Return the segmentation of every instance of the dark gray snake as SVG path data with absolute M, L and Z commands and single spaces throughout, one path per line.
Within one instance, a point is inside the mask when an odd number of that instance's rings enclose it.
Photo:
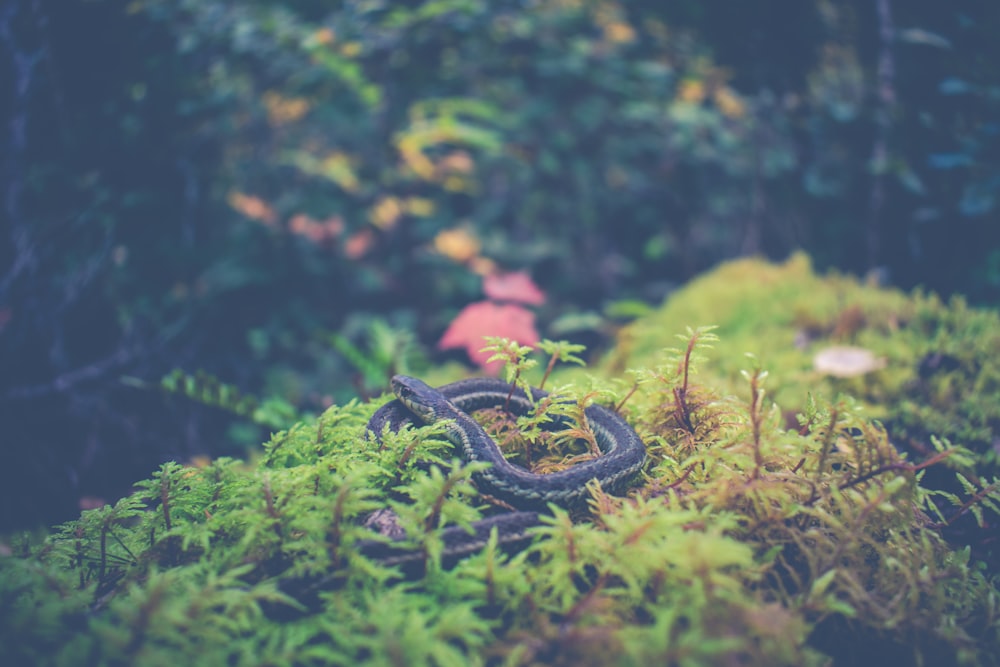
M 588 483 L 596 479 L 604 491 L 620 495 L 646 462 L 646 448 L 636 432 L 615 411 L 595 405 L 586 408 L 584 414 L 601 452 L 600 456 L 558 472 L 543 474 L 532 473 L 507 461 L 498 446 L 469 414 L 486 408 L 505 408 L 513 415 L 522 416 L 533 412 L 537 403 L 549 394 L 533 388 L 530 397 L 517 387 L 512 393 L 510 384 L 497 379 L 482 378 L 459 381 L 435 389 L 415 378 L 398 375 L 392 378 L 392 388 L 397 397 L 379 409 L 372 417 L 367 428 L 371 437 L 378 439 L 387 427 L 395 432 L 405 424 L 445 424 L 445 434 L 465 462 L 479 461 L 490 463 L 488 468 L 472 475 L 478 490 L 518 510 L 499 514 L 474 523 L 470 531 L 457 526 L 443 530 L 444 559 L 452 561 L 482 549 L 495 528 L 501 546 L 522 545 L 530 539 L 528 529 L 539 524 L 539 512 L 547 512 L 550 504 L 573 510 L 584 508 L 589 497 Z M 364 555 L 388 565 L 412 563 L 422 559 L 423 555 L 391 542 L 365 540 L 358 545 Z M 564 429 L 571 425 L 565 417 L 557 416 L 547 425 L 550 431 Z

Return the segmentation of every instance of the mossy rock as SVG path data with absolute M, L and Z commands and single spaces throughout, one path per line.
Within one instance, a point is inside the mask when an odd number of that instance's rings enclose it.
M 452 567 L 440 566 L 441 528 L 468 524 L 489 511 L 438 429 L 405 430 L 377 444 L 362 437 L 376 404 L 349 403 L 274 436 L 253 463 L 221 459 L 201 468 L 168 464 L 116 505 L 89 511 L 40 540 L 14 539 L 0 562 L 0 665 L 670 665 L 997 664 L 1000 645 L 1000 595 L 983 568 L 941 536 L 952 517 L 934 502 L 945 493 L 921 486 L 926 470 L 973 463 L 967 450 L 930 439 L 927 459 L 905 458 L 869 412 L 879 404 L 866 389 L 867 410 L 826 379 L 809 375 L 809 354 L 774 333 L 781 322 L 784 337 L 808 320 L 821 332 L 856 302 L 869 319 L 846 340 L 889 356 L 889 344 L 875 348 L 880 322 L 890 322 L 888 303 L 904 314 L 882 337 L 917 327 L 925 312 L 953 312 L 951 322 L 977 321 L 975 311 L 891 292 L 870 291 L 844 278 L 820 280 L 799 258 L 782 267 L 735 262 L 676 295 L 663 310 L 630 328 L 626 344 L 607 366 L 628 364 L 639 383 L 589 377 L 573 382 L 583 399 L 619 404 L 649 446 L 651 462 L 626 499 L 610 497 L 595 489 L 591 516 L 580 518 L 555 510 L 527 549 L 510 555 L 492 545 Z M 409 578 L 361 554 L 358 541 L 373 537 L 363 517 L 391 505 L 425 557 L 423 574 Z M 961 492 L 947 497 L 955 508 L 989 521 L 1000 500 L 996 487 L 966 475 Z M 697 323 L 717 323 L 719 336 L 695 330 L 671 352 L 662 352 L 675 333 Z M 882 374 L 909 373 L 895 355 Z M 914 333 L 911 361 L 935 346 L 918 347 Z M 720 275 L 742 296 L 726 297 Z M 752 304 L 764 292 L 783 301 Z M 907 387 L 907 376 L 882 386 Z M 759 363 L 744 357 L 744 350 L 757 351 Z
M 802 409 L 809 395 L 830 399 L 846 393 L 861 401 L 871 418 L 883 421 L 898 446 L 922 456 L 933 452 L 931 437 L 943 438 L 977 452 L 983 475 L 997 474 L 1000 420 L 1000 316 L 996 311 L 971 308 L 958 296 L 945 303 L 935 295 L 874 288 L 848 276 L 815 274 L 806 255 L 797 254 L 781 265 L 750 259 L 730 262 L 703 276 L 673 295 L 660 309 L 627 327 L 605 366 L 612 372 L 650 366 L 661 358 L 665 335 L 691 326 L 714 325 L 719 339 L 701 376 L 702 381 L 723 392 L 739 393 L 742 384 L 741 371 L 754 364 L 744 356 L 751 352 L 762 367 L 770 371 L 769 393 L 790 417 Z M 852 346 L 869 352 L 881 367 L 859 368 L 852 376 L 840 377 L 818 370 L 813 362 L 818 352 L 840 346 Z

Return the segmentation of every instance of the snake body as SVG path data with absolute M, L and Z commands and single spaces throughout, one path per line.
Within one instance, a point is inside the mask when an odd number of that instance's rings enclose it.
M 415 378 L 398 375 L 392 378 L 392 388 L 398 398 L 377 411 L 369 423 L 369 430 L 378 435 L 386 422 L 395 430 L 414 417 L 426 425 L 448 421 L 446 436 L 456 447 L 465 462 L 479 461 L 491 464 L 488 469 L 475 475 L 474 479 L 480 491 L 522 510 L 544 510 L 549 503 L 569 508 L 580 506 L 590 496 L 585 484 L 596 479 L 605 491 L 619 494 L 644 464 L 646 457 L 645 447 L 635 431 L 616 413 L 604 407 L 593 405 L 585 409 L 585 416 L 603 455 L 558 472 L 546 474 L 531 473 L 507 461 L 500 449 L 469 413 L 486 408 L 506 407 L 515 417 L 529 414 L 537 403 L 549 394 L 533 388 L 531 399 L 519 388 L 511 392 L 511 385 L 498 379 L 480 378 L 460 381 L 435 389 Z M 550 424 L 551 430 L 569 427 L 565 417 L 555 417 Z
M 471 534 L 459 528 L 448 528 L 444 536 L 447 555 L 460 556 L 482 548 L 494 527 L 498 530 L 500 542 L 521 542 L 527 539 L 527 529 L 538 522 L 538 512 L 545 512 L 550 504 L 570 509 L 580 509 L 589 497 L 588 482 L 596 480 L 604 491 L 618 494 L 625 490 L 630 480 L 640 471 L 646 460 L 646 448 L 636 432 L 614 411 L 594 404 L 586 408 L 583 414 L 601 452 L 600 456 L 560 471 L 547 474 L 532 473 L 507 461 L 498 446 L 469 414 L 479 409 L 505 407 L 513 415 L 522 416 L 533 412 L 537 403 L 549 395 L 544 391 L 532 388 L 530 398 L 524 391 L 498 379 L 481 378 L 458 381 L 435 389 L 415 378 L 399 375 L 392 377 L 392 388 L 397 397 L 378 410 L 369 421 L 368 430 L 377 440 L 386 427 L 394 431 L 409 423 L 435 424 L 446 422 L 445 437 L 455 445 L 462 459 L 467 462 L 479 461 L 490 463 L 488 468 L 472 475 L 480 492 L 501 500 L 519 511 L 485 519 L 473 525 Z M 373 542 L 362 546 L 365 554 L 389 564 L 406 562 L 408 552 L 390 544 Z M 552 431 L 572 426 L 566 417 L 556 416 L 546 426 Z

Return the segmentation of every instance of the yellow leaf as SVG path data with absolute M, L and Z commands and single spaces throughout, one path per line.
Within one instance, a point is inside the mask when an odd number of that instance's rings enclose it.
M 408 137 L 399 141 L 398 146 L 401 156 L 405 164 L 418 176 L 426 180 L 433 180 L 435 171 L 433 163 L 424 155 L 416 141 L 412 141 Z
M 746 110 L 746 106 L 743 100 L 737 93 L 727 86 L 723 86 L 715 90 L 713 96 L 714 101 L 723 115 L 732 118 L 739 118 L 745 115 Z
M 340 151 L 333 151 L 320 158 L 305 150 L 287 152 L 283 157 L 285 162 L 293 165 L 307 174 L 324 178 L 335 183 L 347 192 L 354 193 L 361 189 L 361 183 L 355 170 L 356 158 Z
M 360 188 L 360 181 L 353 168 L 353 159 L 348 155 L 339 151 L 335 151 L 325 157 L 322 163 L 322 168 L 324 175 L 337 184 L 343 189 L 348 192 L 357 192 Z
M 269 91 L 263 94 L 263 101 L 271 126 L 280 126 L 298 120 L 307 113 L 310 108 L 309 102 L 304 98 L 287 98 L 274 91 Z
M 457 262 L 462 263 L 468 262 L 477 256 L 480 250 L 480 244 L 477 238 L 469 231 L 463 228 L 454 228 L 439 232 L 433 242 L 434 248 L 441 254 Z
M 699 104 L 705 99 L 706 93 L 703 81 L 692 79 L 687 79 L 681 82 L 677 97 L 682 101 L 694 104 Z
M 605 39 L 610 42 L 617 44 L 630 43 L 634 41 L 636 37 L 635 30 L 629 24 L 618 21 L 606 24 L 603 30 Z
M 462 192 L 471 193 L 475 192 L 476 188 L 475 182 L 465 177 L 455 175 L 445 176 L 445 178 L 442 182 L 443 188 L 451 192 Z
M 391 229 L 397 222 L 403 211 L 400 201 L 396 197 L 389 196 L 381 199 L 373 206 L 369 213 L 369 218 L 373 224 L 381 229 L 386 230 Z
M 434 211 L 434 204 L 432 200 L 426 198 L 414 197 L 409 197 L 404 202 L 404 207 L 407 213 L 419 217 L 426 217 L 431 215 Z

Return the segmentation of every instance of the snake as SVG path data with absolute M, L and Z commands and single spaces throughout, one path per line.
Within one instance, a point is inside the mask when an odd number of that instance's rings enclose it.
M 643 467 L 647 457 L 645 445 L 634 429 L 615 411 L 599 405 L 589 405 L 583 412 L 601 455 L 556 472 L 533 473 L 508 461 L 497 444 L 471 415 L 475 411 L 490 408 L 501 408 L 518 417 L 534 413 L 537 405 L 549 396 L 545 390 L 532 387 L 527 391 L 496 378 L 476 378 L 458 381 L 435 388 L 416 378 L 404 375 L 394 375 L 391 380 L 392 390 L 396 397 L 377 410 L 366 425 L 369 437 L 379 441 L 387 428 L 395 432 L 405 425 L 443 425 L 445 438 L 453 444 L 463 462 L 486 462 L 488 466 L 471 476 L 480 493 L 500 501 L 515 510 L 474 522 L 468 529 L 456 526 L 443 529 L 442 538 L 444 546 L 443 559 L 451 562 L 482 549 L 495 530 L 500 545 L 516 548 L 530 541 L 530 529 L 541 523 L 540 515 L 547 513 L 551 505 L 579 512 L 591 496 L 588 484 L 595 480 L 604 491 L 618 495 L 624 492 Z M 410 565 L 423 556 L 399 544 L 405 535 L 389 541 L 365 540 L 360 543 L 361 553 L 386 565 Z M 546 425 L 548 431 L 572 427 L 569 417 L 554 414 Z

